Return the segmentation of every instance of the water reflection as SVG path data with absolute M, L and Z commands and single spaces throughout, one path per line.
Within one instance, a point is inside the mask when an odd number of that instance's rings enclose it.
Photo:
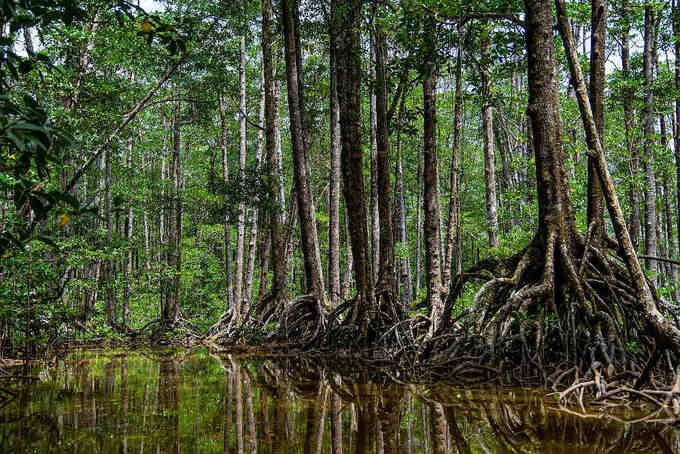
M 22 385 L 16 382 L 1 384 L 17 394 L 0 409 L 0 453 L 218 453 L 307 454 L 402 453 L 406 454 L 473 453 L 680 453 L 680 434 L 674 426 L 655 423 L 625 424 L 611 419 L 584 418 L 556 409 L 553 402 L 530 390 L 496 388 L 476 391 L 442 385 L 430 387 L 393 382 L 373 370 L 347 366 L 337 370 L 321 369 L 308 362 L 296 360 L 238 359 L 230 356 L 216 357 L 204 352 L 164 352 L 154 351 L 119 354 L 95 352 L 75 354 L 55 366 L 32 369 L 20 373 L 42 378 Z

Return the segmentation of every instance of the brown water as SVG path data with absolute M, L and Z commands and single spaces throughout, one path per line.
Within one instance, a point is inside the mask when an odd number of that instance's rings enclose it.
M 15 397 L 0 391 L 0 453 L 316 453 L 512 453 L 680 453 L 680 431 L 672 425 L 658 422 L 626 423 L 609 418 L 582 418 L 559 409 L 553 400 L 536 390 L 497 388 L 472 390 L 444 385 L 430 387 L 389 382 L 371 370 L 340 369 L 342 375 L 293 360 L 277 361 L 212 356 L 204 351 L 179 351 L 113 352 L 76 352 L 63 361 L 19 372 L 39 378 L 31 382 L 3 381 L 0 386 L 15 393 Z M 618 418 L 634 418 L 640 415 L 618 413 Z

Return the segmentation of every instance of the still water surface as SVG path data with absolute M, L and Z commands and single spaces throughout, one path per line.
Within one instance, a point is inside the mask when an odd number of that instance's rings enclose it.
M 396 453 L 413 454 L 462 453 L 680 453 L 680 430 L 672 425 L 646 422 L 631 424 L 607 418 L 582 418 L 556 408 L 555 402 L 539 391 L 503 388 L 473 390 L 445 385 L 427 386 L 389 382 L 370 371 L 340 369 L 340 373 L 323 370 L 295 360 L 238 359 L 228 356 L 215 357 L 204 351 L 151 351 L 123 352 L 77 352 L 58 362 L 20 372 L 39 379 L 27 382 L 1 383 L 17 397 L 0 393 L 0 453 L 304 453 Z M 634 418 L 640 415 L 618 414 L 620 418 Z

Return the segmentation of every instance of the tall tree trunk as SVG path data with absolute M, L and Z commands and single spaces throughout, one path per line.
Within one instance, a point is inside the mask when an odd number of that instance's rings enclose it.
M 422 154 L 421 150 L 418 150 L 417 155 L 417 176 L 416 174 L 417 184 L 416 221 L 416 265 L 415 270 L 416 274 L 415 283 L 415 296 L 419 295 L 422 285 L 422 255 L 423 233 L 423 222 L 422 218 L 423 206 L 423 182 L 422 159 Z
M 340 214 L 339 209 L 340 187 L 340 124 L 338 100 L 337 85 L 336 36 L 336 32 L 331 29 L 330 34 L 330 176 L 329 199 L 329 243 L 328 274 L 330 297 L 332 307 L 337 307 L 341 300 L 340 287 Z M 336 399 L 335 393 L 333 399 Z
M 227 208 L 227 195 L 225 192 L 223 202 L 225 210 L 223 221 L 224 227 L 224 258 L 226 282 L 225 311 L 233 306 L 233 285 L 232 280 L 231 249 L 231 229 L 229 215 Z M 220 139 L 219 139 L 222 157 L 222 179 L 225 186 L 229 178 L 228 161 L 227 132 L 227 124 L 224 99 L 224 95 L 220 94 L 219 99 L 220 127 Z
M 370 242 L 372 254 L 372 261 L 373 283 L 378 281 L 380 261 L 380 215 L 378 197 L 377 145 L 376 147 L 377 136 L 376 95 L 375 90 L 371 90 L 370 99 L 370 116 L 369 114 L 370 125 L 370 202 L 371 214 L 369 220 L 369 224 L 371 229 L 370 238 Z M 369 77 L 371 86 L 375 87 L 376 83 L 375 56 L 375 40 L 372 32 L 371 34 L 370 41 L 370 54 Z
M 392 192 L 390 180 L 390 142 L 389 121 L 387 107 L 387 89 L 386 70 L 387 48 L 385 33 L 381 24 L 377 22 L 375 29 L 376 85 L 377 151 L 377 175 L 379 218 L 379 251 L 380 255 L 379 274 L 379 281 L 394 294 L 395 290 L 394 257 L 394 240 L 392 216 Z
M 336 45 L 338 92 L 342 145 L 341 153 L 344 194 L 351 241 L 355 282 L 357 290 L 357 303 L 353 308 L 352 322 L 360 324 L 361 334 L 366 335 L 368 328 L 368 315 L 373 299 L 373 282 L 370 262 L 368 258 L 369 248 L 367 222 L 367 209 L 364 201 L 363 158 L 361 127 L 361 46 L 360 42 L 361 0 L 333 0 L 331 4 L 333 27 L 337 32 Z
M 395 233 L 397 241 L 400 243 L 400 249 L 404 252 L 400 254 L 400 277 L 399 281 L 403 284 L 400 294 L 402 303 L 405 308 L 409 308 L 413 297 L 413 283 L 410 264 L 410 254 L 407 229 L 406 224 L 406 206 L 405 204 L 402 161 L 401 154 L 401 123 L 403 119 L 405 96 L 401 97 L 397 125 L 397 142 L 396 182 L 396 186 L 397 212 L 395 216 L 398 220 Z
M 640 197 L 639 188 L 640 173 L 639 164 L 639 158 L 637 146 L 632 137 L 633 123 L 633 108 L 632 104 L 634 96 L 631 89 L 627 89 L 623 95 L 624 126 L 625 128 L 626 144 L 630 158 L 631 181 L 629 192 L 629 201 L 631 208 L 630 223 L 630 232 L 632 243 L 635 249 L 638 250 L 641 231 Z M 630 14 L 628 10 L 628 0 L 623 0 L 621 7 L 621 12 L 624 25 L 621 38 L 621 55 L 623 76 L 627 80 L 631 77 L 630 64 Z
M 607 0 L 591 0 L 591 42 L 589 98 L 597 130 L 600 138 L 604 138 L 604 100 L 606 47 L 606 30 Z M 604 204 L 601 186 L 593 158 L 588 157 L 588 192 L 587 221 L 591 234 L 591 243 L 599 244 L 604 234 Z
M 242 200 L 239 204 L 239 210 L 237 230 L 237 242 L 235 272 L 234 287 L 234 302 L 232 316 L 232 324 L 240 324 L 242 320 L 241 314 L 243 305 L 245 246 L 246 226 L 246 208 L 245 204 Z M 245 184 L 245 174 L 247 147 L 246 110 L 246 90 L 245 35 L 240 38 L 239 89 L 239 184 Z
M 645 85 L 643 127 L 644 143 L 644 163 L 646 187 L 645 192 L 645 253 L 649 256 L 657 256 L 656 226 L 657 220 L 656 214 L 655 191 L 656 184 L 654 170 L 654 163 L 653 136 L 654 132 L 653 119 L 653 67 L 654 63 L 653 50 L 655 38 L 654 27 L 654 17 L 653 6 L 648 3 L 645 7 L 643 66 Z M 656 278 L 657 264 L 655 260 L 647 260 L 646 266 Z
M 676 210 L 680 212 L 680 97 L 675 97 L 675 118 L 673 131 L 675 160 L 676 168 Z M 673 25 L 675 60 L 675 86 L 676 90 L 680 91 L 680 4 L 679 0 L 673 0 L 672 20 Z M 676 213 L 677 231 L 678 238 L 677 243 L 678 248 L 680 248 L 680 213 Z M 677 250 L 673 253 L 678 257 L 680 255 Z
M 105 151 L 105 191 L 104 198 L 105 214 L 107 234 L 106 236 L 108 245 L 112 245 L 113 227 L 113 221 L 111 207 L 111 188 L 112 184 L 111 177 L 111 168 L 112 164 L 111 149 L 108 145 Z M 106 295 L 105 311 L 108 324 L 113 327 L 116 323 L 115 316 L 115 296 L 113 287 L 114 269 L 114 261 L 110 257 L 105 265 L 106 269 L 105 275 Z
M 436 67 L 434 60 L 434 26 L 431 22 L 427 27 L 430 37 L 430 54 L 425 56 L 425 72 L 423 76 L 423 92 L 424 114 L 423 118 L 424 136 L 424 145 L 423 150 L 424 158 L 423 171 L 425 220 L 424 221 L 425 247 L 425 263 L 427 283 L 427 303 L 430 310 L 431 327 L 430 336 L 436 331 L 442 318 L 444 306 L 441 297 L 442 287 L 440 261 L 440 224 L 438 163 L 436 145 L 436 121 L 435 88 L 437 78 Z
M 274 80 L 272 54 L 272 0 L 262 0 L 262 40 L 263 76 L 265 107 L 265 135 L 266 157 L 269 169 L 268 177 L 272 193 L 270 195 L 272 199 L 278 201 L 278 210 L 272 210 L 269 219 L 269 228 L 271 241 L 273 277 L 271 287 L 271 294 L 274 300 L 281 300 L 284 296 L 287 278 L 286 273 L 285 254 L 281 253 L 285 248 L 282 232 L 283 219 L 281 212 L 285 209 L 283 205 L 281 175 L 280 142 L 278 135 L 278 98 Z
M 125 234 L 128 250 L 126 255 L 125 270 L 125 282 L 123 308 L 122 328 L 126 332 L 129 328 L 130 294 L 130 282 L 132 279 L 132 269 L 133 253 L 132 242 L 133 220 L 133 212 L 132 195 L 134 191 L 133 164 L 133 138 L 128 139 L 127 156 L 127 162 L 129 183 L 128 188 L 129 193 L 128 196 L 125 229 Z
M 315 211 L 309 179 L 303 111 L 299 61 L 300 56 L 297 50 L 295 25 L 297 18 L 295 0 L 281 0 L 281 24 L 285 47 L 285 53 L 290 125 L 294 167 L 294 176 L 301 230 L 301 245 L 304 258 L 307 292 L 316 295 L 319 299 L 323 300 L 325 294 L 321 261 L 319 251 Z
M 180 183 L 181 126 L 180 121 L 180 102 L 176 101 L 173 124 L 173 148 L 172 161 L 169 172 L 173 182 L 171 193 L 170 211 L 168 215 L 168 240 L 167 263 L 171 275 L 169 279 L 162 319 L 165 326 L 171 327 L 175 324 L 179 312 L 180 290 L 181 250 L 181 216 Z
M 253 295 L 252 290 L 253 278 L 257 248 L 259 213 L 259 206 L 251 207 L 250 232 L 249 239 L 250 237 L 248 263 L 245 280 L 244 299 L 248 302 L 246 310 L 249 310 Z M 255 159 L 256 170 L 259 172 L 261 165 L 261 160 L 263 148 L 264 130 L 264 86 L 263 86 L 260 101 L 258 119 L 259 117 L 259 125 L 261 129 L 258 130 Z M 259 200 L 255 200 L 256 206 Z
M 454 102 L 453 133 L 453 140 L 451 154 L 450 183 L 450 191 L 448 213 L 448 221 L 446 239 L 446 252 L 442 275 L 442 284 L 445 289 L 450 288 L 451 278 L 451 269 L 454 257 L 456 231 L 457 233 L 458 215 L 458 160 L 461 129 L 462 91 L 462 39 L 459 39 L 457 52 L 456 65 L 456 74 Z M 460 37 L 461 31 L 459 26 L 458 31 Z
M 480 74 L 482 82 L 482 98 L 484 101 L 482 107 L 482 111 L 484 135 L 484 161 L 486 197 L 487 231 L 488 235 L 489 247 L 496 248 L 499 246 L 498 237 L 498 216 L 497 211 L 498 207 L 496 191 L 495 172 L 495 141 L 493 127 L 493 107 L 490 102 L 490 89 L 489 72 L 487 67 L 488 51 L 488 38 L 481 39 L 481 50 L 483 62 L 480 68 Z

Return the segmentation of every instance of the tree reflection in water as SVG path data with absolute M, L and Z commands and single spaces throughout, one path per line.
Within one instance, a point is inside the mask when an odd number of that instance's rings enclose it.
M 282 454 L 331 454 L 546 453 L 680 453 L 680 435 L 672 425 L 648 421 L 627 425 L 619 420 L 639 418 L 635 413 L 615 413 L 613 418 L 584 418 L 559 408 L 540 391 L 504 388 L 468 389 L 446 385 L 429 386 L 396 382 L 376 369 L 347 364 L 322 369 L 312 362 L 298 359 L 240 359 L 233 356 L 212 356 L 204 352 L 168 352 L 151 351 L 120 354 L 96 352 L 74 354 L 51 368 L 41 367 L 43 380 L 2 384 L 17 395 L 0 409 L 0 453 L 200 453 L 204 452 Z M 28 374 L 38 376 L 38 368 Z

